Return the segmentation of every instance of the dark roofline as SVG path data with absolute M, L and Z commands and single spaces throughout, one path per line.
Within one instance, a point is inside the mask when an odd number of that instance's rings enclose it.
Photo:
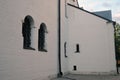
M 93 15 L 103 19 L 108 21 L 109 22 L 116 23 L 116 22 L 105 18 L 94 13 L 88 11 L 81 8 L 68 3 L 69 6 L 79 9 L 85 12 Z

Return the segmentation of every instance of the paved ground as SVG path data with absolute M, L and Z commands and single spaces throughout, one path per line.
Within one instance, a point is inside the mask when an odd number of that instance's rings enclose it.
M 77 75 L 73 74 L 69 74 L 67 75 L 66 75 L 61 78 L 53 79 L 54 80 L 120 80 L 120 75 Z

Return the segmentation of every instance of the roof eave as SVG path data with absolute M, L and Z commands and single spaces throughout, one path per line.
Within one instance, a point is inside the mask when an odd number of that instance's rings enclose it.
M 78 7 L 69 3 L 66 3 L 70 6 L 76 8 L 88 13 L 98 17 L 103 19 L 109 22 L 116 23 L 116 22 L 105 18 L 96 14 L 83 9 L 83 8 Z

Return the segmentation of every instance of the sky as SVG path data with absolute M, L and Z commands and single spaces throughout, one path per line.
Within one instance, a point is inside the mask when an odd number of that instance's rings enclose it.
M 115 21 L 120 24 L 120 0 L 78 0 L 79 4 L 79 6 L 84 8 L 86 10 L 93 12 L 99 11 L 110 10 L 112 11 L 112 17 L 113 21 Z

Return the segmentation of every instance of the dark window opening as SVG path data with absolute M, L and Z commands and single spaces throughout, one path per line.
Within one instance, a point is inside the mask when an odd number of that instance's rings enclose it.
M 33 18 L 29 15 L 28 14 L 25 18 L 23 23 L 22 24 L 22 28 L 23 42 L 23 48 L 26 49 L 35 50 L 35 49 L 31 47 L 31 31 L 33 24 L 34 26 L 34 22 Z
M 76 53 L 79 53 L 80 52 L 79 48 L 79 44 L 76 44 Z
M 66 49 L 67 43 L 67 42 L 65 42 L 64 45 L 64 54 L 67 59 Z
M 77 66 L 75 64 L 73 67 L 74 72 L 75 71 L 77 70 Z
M 46 36 L 45 33 L 47 33 L 46 25 L 43 23 L 40 25 L 40 28 L 38 32 L 38 50 L 40 51 L 47 52 L 46 48 L 45 50 L 46 45 L 45 44 L 45 40 Z

